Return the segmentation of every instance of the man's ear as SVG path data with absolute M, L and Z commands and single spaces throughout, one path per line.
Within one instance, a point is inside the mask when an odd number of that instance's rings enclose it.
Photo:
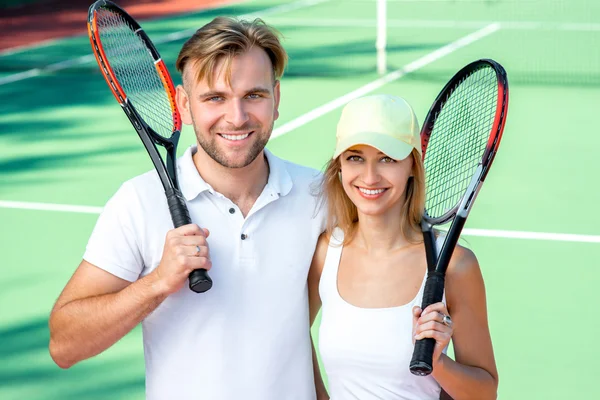
M 190 103 L 189 98 L 187 93 L 182 85 L 178 85 L 176 88 L 176 94 L 175 98 L 178 109 L 181 116 L 182 122 L 187 125 L 192 125 L 192 119 L 190 107 Z
M 274 120 L 277 120 L 279 116 L 279 111 L 278 111 L 280 100 L 280 81 L 276 80 L 274 87 Z

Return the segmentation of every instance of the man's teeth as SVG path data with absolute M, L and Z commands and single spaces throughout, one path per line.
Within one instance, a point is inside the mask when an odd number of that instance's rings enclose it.
M 385 191 L 385 189 L 376 189 L 372 190 L 368 189 L 360 188 L 358 189 L 363 193 L 364 193 L 368 195 L 373 195 L 381 193 Z
M 228 140 L 236 141 L 245 139 L 246 138 L 251 134 L 249 133 L 242 135 L 231 135 L 221 134 L 222 137 Z

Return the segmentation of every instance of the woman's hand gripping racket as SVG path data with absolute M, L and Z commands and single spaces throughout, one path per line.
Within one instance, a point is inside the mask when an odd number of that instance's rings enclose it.
M 175 90 L 172 80 L 164 63 L 150 39 L 135 20 L 122 9 L 110 1 L 98 0 L 90 7 L 88 15 L 88 31 L 93 51 L 101 70 L 111 90 L 140 137 L 155 167 L 165 191 L 169 209 L 173 223 L 175 228 L 192 223 L 184 199 L 179 190 L 176 172 L 176 150 L 181 128 L 181 119 L 175 103 Z M 189 285 L 191 290 L 200 293 L 209 290 L 212 286 L 212 282 L 205 269 L 196 269 L 189 276 Z M 166 167 L 156 145 L 164 147 L 167 154 Z
M 505 124 L 508 104 L 508 85 L 506 73 L 502 66 L 491 60 L 482 59 L 465 66 L 447 83 L 434 102 L 424 122 L 421 134 L 422 152 L 425 169 L 426 194 L 425 211 L 421 224 L 427 256 L 428 274 L 424 290 L 422 309 L 443 299 L 445 273 L 465 222 L 478 192 L 488 172 L 497 151 Z M 416 341 L 410 367 L 411 372 L 416 375 L 429 375 L 432 371 L 432 357 L 436 341 L 430 337 Z M 438 256 L 433 228 L 453 220 Z

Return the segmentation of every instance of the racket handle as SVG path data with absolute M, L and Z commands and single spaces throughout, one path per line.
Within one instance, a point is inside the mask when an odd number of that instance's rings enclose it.
M 409 369 L 414 375 L 425 376 L 430 374 L 433 369 L 433 354 L 436 342 L 434 338 L 425 338 L 416 341 Z M 428 274 L 424 290 L 422 305 L 422 310 L 432 304 L 442 301 L 445 281 L 445 275 L 438 272 L 433 272 Z
M 197 293 L 203 293 L 211 289 L 212 285 L 212 280 L 205 269 L 198 269 L 191 272 L 189 276 L 189 286 L 191 290 Z
M 191 219 L 183 197 L 178 190 L 173 189 L 166 192 L 168 205 L 171 217 L 175 228 L 192 223 Z M 189 276 L 189 288 L 196 293 L 202 293 L 208 291 L 212 286 L 212 280 L 205 269 L 198 269 L 191 272 Z

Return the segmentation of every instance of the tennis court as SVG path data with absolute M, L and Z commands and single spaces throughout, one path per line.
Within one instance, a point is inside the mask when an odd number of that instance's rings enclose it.
M 177 80 L 173 60 L 190 33 L 217 15 L 259 16 L 282 32 L 291 59 L 282 83 L 281 115 L 268 148 L 283 158 L 321 169 L 333 151 L 336 125 L 342 106 L 354 96 L 383 92 L 403 96 L 414 106 L 421 122 L 444 83 L 465 64 L 480 58 L 493 58 L 506 68 L 511 89 L 508 119 L 499 153 L 467 223 L 462 242 L 478 255 L 486 283 L 490 326 L 500 378 L 499 400 L 559 399 L 598 399 L 600 394 L 596 379 L 600 351 L 595 344 L 600 328 L 595 306 L 600 252 L 600 217 L 594 214 L 600 201 L 596 178 L 599 170 L 594 150 L 600 147 L 600 130 L 596 119 L 600 102 L 600 1 L 584 0 L 387 0 L 386 73 L 379 75 L 376 47 L 378 21 L 376 0 L 248 0 L 212 9 L 141 22 Z M 102 206 L 123 181 L 153 168 L 142 145 L 106 85 L 91 54 L 87 35 L 80 35 L 0 54 L 0 238 L 2 255 L 0 281 L 0 399 L 144 399 L 144 369 L 141 331 L 139 327 L 103 354 L 66 370 L 58 369 L 49 357 L 47 320 L 52 305 L 82 257 L 85 246 Z M 184 127 L 179 153 L 195 141 L 191 128 Z

